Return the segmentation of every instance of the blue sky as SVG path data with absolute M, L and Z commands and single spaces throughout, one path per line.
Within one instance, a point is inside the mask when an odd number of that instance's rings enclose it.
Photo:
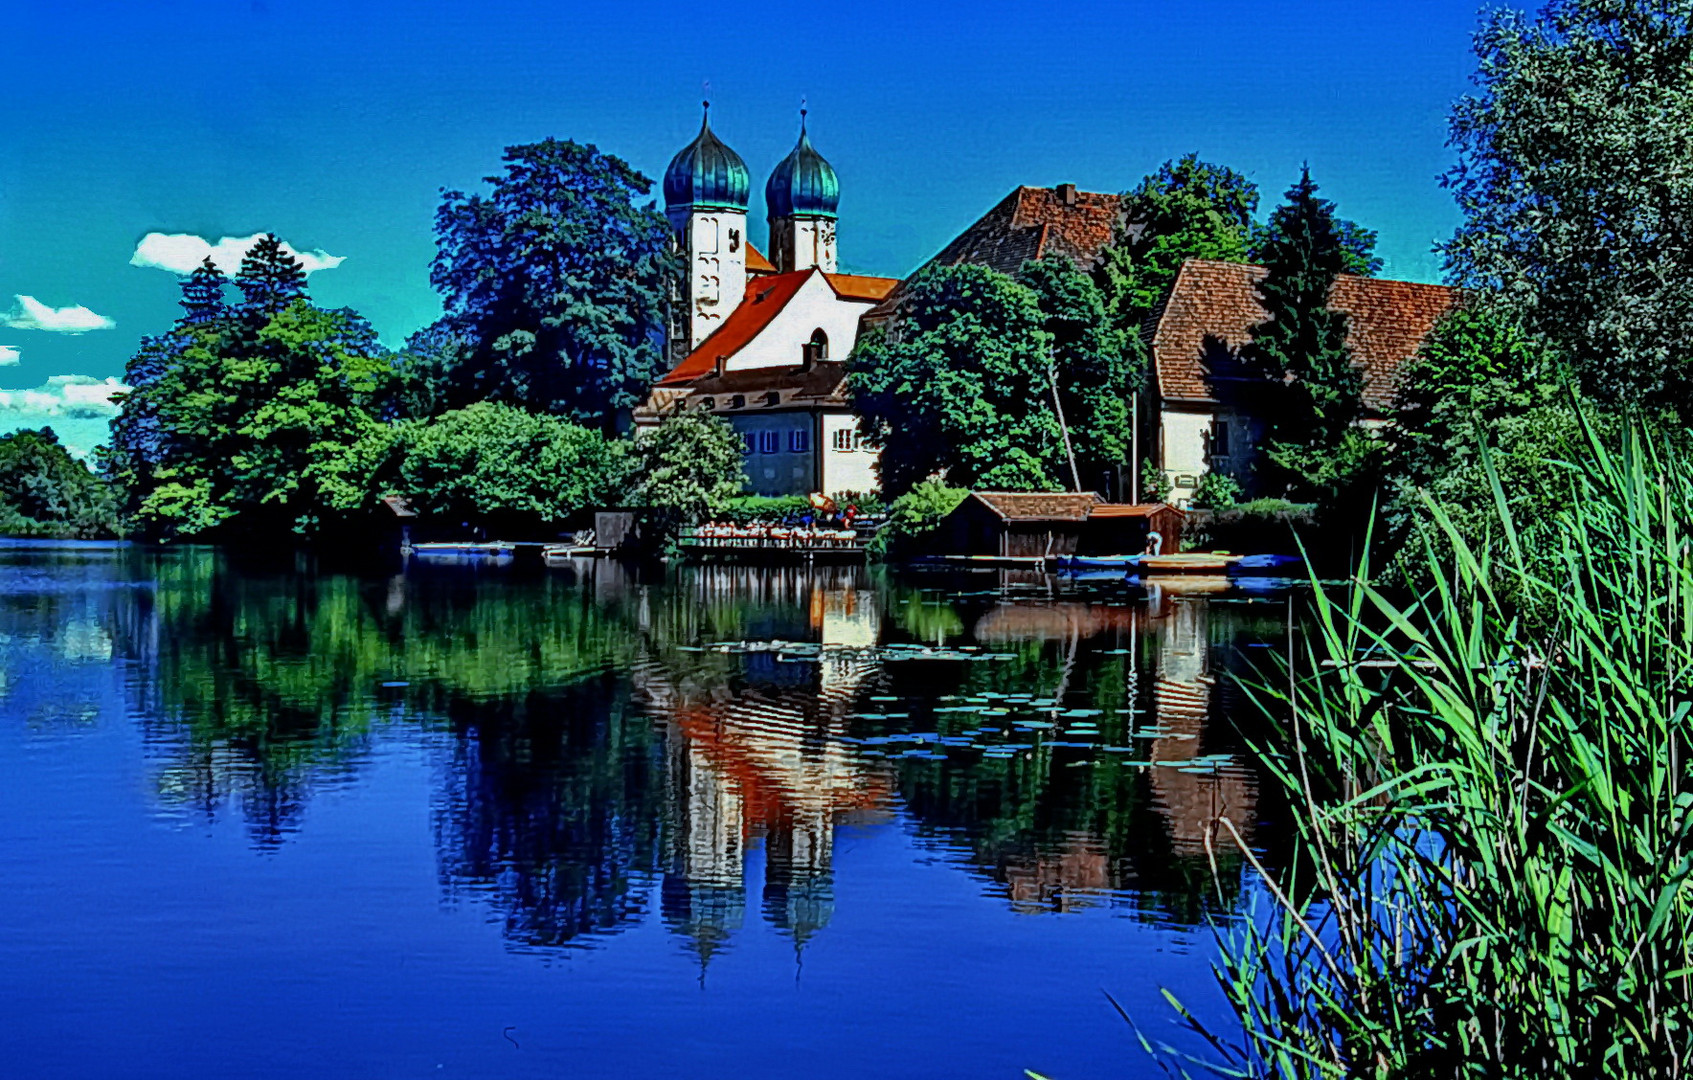
M 49 422 L 81 450 L 102 438 L 99 399 L 142 337 L 174 319 L 177 276 L 130 261 L 149 232 L 219 239 L 273 230 L 296 248 L 342 259 L 309 278 L 318 302 L 359 308 L 393 344 L 438 313 L 427 278 L 438 189 L 471 186 L 496 169 L 503 146 L 552 136 L 596 143 L 655 178 L 696 129 L 702 80 L 710 80 L 715 130 L 749 162 L 757 188 L 794 141 L 800 97 L 809 99 L 813 140 L 840 173 L 842 268 L 897 277 L 910 271 L 1015 186 L 1072 181 L 1089 190 L 1120 191 L 1166 159 L 1192 150 L 1254 178 L 1271 206 L 1306 161 L 1343 214 L 1380 231 L 1385 276 L 1439 280 L 1431 247 L 1458 219 L 1437 178 L 1451 163 L 1444 120 L 1452 99 L 1467 91 L 1478 0 L 1427 0 L 1413 5 L 1215 0 L 1097 4 L 725 4 L 295 0 L 29 3 L 10 9 L 0 47 L 11 106 L 0 128 L 0 308 L 14 325 L 0 327 L 0 430 Z

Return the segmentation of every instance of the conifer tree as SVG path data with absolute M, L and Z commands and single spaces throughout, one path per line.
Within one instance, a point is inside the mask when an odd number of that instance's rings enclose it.
M 1347 254 L 1332 202 L 1319 198 L 1307 167 L 1273 214 L 1263 260 L 1268 272 L 1257 288 L 1268 318 L 1256 327 L 1243 356 L 1270 385 L 1264 413 L 1271 461 L 1293 481 L 1324 471 L 1324 459 L 1338 451 L 1361 412 L 1362 378 L 1347 347 L 1348 318 L 1327 305 L 1336 278 L 1347 268 Z
M 303 265 L 287 253 L 278 237 L 273 233 L 264 236 L 248 251 L 234 280 L 243 295 L 241 308 L 244 313 L 261 321 L 269 319 L 284 310 L 295 301 L 306 297 L 306 283 Z
M 227 279 L 208 256 L 182 284 L 180 304 L 185 313 L 181 320 L 184 325 L 197 326 L 216 321 L 227 313 L 224 289 Z

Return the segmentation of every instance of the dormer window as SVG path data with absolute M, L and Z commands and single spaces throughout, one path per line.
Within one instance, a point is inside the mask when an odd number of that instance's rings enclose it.
M 716 404 L 715 397 L 708 396 L 701 399 L 700 408 L 704 411 L 714 411 Z
M 730 407 L 736 409 L 744 407 L 746 403 L 745 396 L 737 394 L 732 397 Z
M 773 390 L 766 392 L 763 396 L 765 405 L 772 406 L 779 404 L 780 398 L 780 392 Z

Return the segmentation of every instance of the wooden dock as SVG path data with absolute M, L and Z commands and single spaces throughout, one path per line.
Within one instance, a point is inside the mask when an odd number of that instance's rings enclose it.
M 690 557 L 715 556 L 734 559 L 768 558 L 782 560 L 861 559 L 867 554 L 863 539 L 855 530 L 823 530 L 800 528 L 721 527 L 704 526 L 680 531 L 677 545 Z

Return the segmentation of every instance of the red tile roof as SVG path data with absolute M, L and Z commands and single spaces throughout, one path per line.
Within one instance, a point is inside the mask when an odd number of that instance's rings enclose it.
M 684 383 L 715 370 L 717 357 L 731 357 L 752 341 L 781 311 L 815 271 L 807 270 L 761 277 L 748 282 L 747 295 L 723 323 L 657 384 L 661 386 Z
M 876 301 L 882 300 L 900 284 L 900 279 L 836 273 L 824 275 L 837 294 L 843 298 Z
M 1016 274 L 1025 262 L 1051 254 L 1063 254 L 1084 267 L 1095 261 L 1101 250 L 1111 241 L 1120 203 L 1119 195 L 1084 192 L 1065 184 L 1060 188 L 1018 187 L 964 231 L 921 268 L 967 264 L 984 265 L 1008 274 Z M 866 316 L 871 323 L 886 319 L 898 302 L 899 291 Z
M 1097 495 L 1090 493 L 1048 493 L 986 492 L 976 491 L 971 495 L 1001 518 L 1008 521 L 1023 520 L 1045 521 L 1050 520 L 1083 521 L 1100 500 Z
M 776 268 L 750 241 L 746 243 L 747 252 L 746 267 L 749 274 L 775 274 Z
M 1239 348 L 1250 341 L 1252 328 L 1268 317 L 1255 288 L 1267 272 L 1262 267 L 1206 260 L 1189 260 L 1183 266 L 1169 296 L 1156 315 L 1152 344 L 1159 394 L 1166 399 L 1204 403 L 1215 403 L 1221 390 L 1249 385 L 1253 378 L 1239 360 Z M 1440 318 L 1461 301 L 1462 292 L 1444 286 L 1341 275 L 1331 291 L 1331 306 L 1351 316 L 1347 342 L 1364 373 L 1364 400 L 1367 407 L 1379 413 L 1390 408 L 1399 372 Z

